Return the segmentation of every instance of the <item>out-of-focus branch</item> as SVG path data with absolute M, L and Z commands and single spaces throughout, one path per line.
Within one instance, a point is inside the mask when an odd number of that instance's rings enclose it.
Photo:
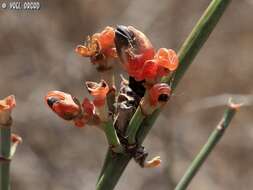
M 244 106 L 249 106 L 253 105 L 253 95 L 233 94 L 222 94 L 220 95 L 212 96 L 203 98 L 198 100 L 187 103 L 185 107 L 185 110 L 191 112 L 199 111 L 199 110 L 217 107 L 219 106 L 223 106 L 227 104 L 227 99 L 231 98 L 236 102 L 242 102 Z
M 239 108 L 241 104 L 234 104 L 230 103 L 221 120 L 217 127 L 214 130 L 211 134 L 206 143 L 202 148 L 193 161 L 179 182 L 175 189 L 176 190 L 185 190 L 188 186 L 193 178 L 196 174 L 202 165 L 221 138 L 225 132 L 229 125 L 236 112 Z

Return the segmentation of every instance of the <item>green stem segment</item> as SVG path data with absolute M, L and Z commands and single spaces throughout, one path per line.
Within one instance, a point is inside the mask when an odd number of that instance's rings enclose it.
M 230 0 L 212 0 L 212 1 L 196 25 L 188 37 L 179 51 L 178 56 L 179 56 L 180 64 L 178 68 L 172 78 L 164 78 L 163 82 L 172 82 L 172 89 L 174 90 L 197 54 L 211 33 L 224 12 L 226 8 L 230 2 Z M 116 185 L 128 162 L 130 161 L 131 157 L 122 155 L 115 159 L 109 158 L 108 160 L 106 157 L 105 165 L 98 181 L 97 190 L 112 190 Z M 159 108 L 149 116 L 145 118 L 138 129 L 137 139 L 140 144 L 144 139 L 153 125 L 161 110 Z M 142 119 L 138 116 L 132 117 L 133 123 L 140 123 L 137 121 Z M 106 171 L 110 171 L 110 175 L 106 175 L 109 173 Z M 109 156 L 111 154 L 106 154 Z
M 133 144 L 136 143 L 136 135 L 138 131 L 139 127 L 143 121 L 145 117 L 142 112 L 141 107 L 139 106 L 136 111 L 131 120 L 130 121 L 129 125 L 128 125 L 126 134 L 127 134 L 129 144 Z M 139 119 L 136 119 L 137 118 Z
M 176 190 L 185 190 L 188 186 L 193 178 L 196 174 L 208 156 L 215 147 L 215 146 L 219 141 L 223 135 L 226 129 L 229 125 L 236 112 L 237 108 L 236 107 L 228 106 L 230 107 L 226 110 L 220 123 L 211 134 L 206 143 L 202 148 L 201 150 L 195 158 L 179 182 L 175 189 Z
M 105 122 L 102 123 L 103 127 L 104 130 L 109 144 L 112 150 L 116 153 L 121 153 L 123 152 L 123 148 L 118 137 L 115 129 L 113 125 L 113 123 L 110 119 L 109 121 Z
M 1 190 L 10 190 L 10 162 L 11 144 L 11 127 L 9 126 L 0 126 L 1 139 L 0 143 L 1 149 L 1 155 L 3 159 L 2 163 L 1 161 L 0 164 L 0 184 Z

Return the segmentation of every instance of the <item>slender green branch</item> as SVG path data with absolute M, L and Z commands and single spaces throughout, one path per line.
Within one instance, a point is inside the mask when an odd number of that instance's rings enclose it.
M 164 82 L 172 82 L 172 89 L 174 90 L 189 67 L 201 48 L 204 44 L 215 27 L 224 12 L 231 1 L 232 0 L 212 0 L 208 7 L 193 29 L 192 31 L 186 40 L 183 44 L 178 53 L 179 59 L 180 64 L 174 75 L 172 77 L 168 77 L 164 79 Z
M 174 91 L 176 87 L 184 74 L 190 65 L 202 46 L 208 38 L 209 34 L 211 33 L 214 28 L 230 2 L 230 0 L 212 0 L 209 6 L 200 19 L 189 36 L 188 37 L 178 53 L 180 63 L 179 67 L 175 73 L 172 78 L 165 78 L 164 81 L 169 83 L 172 82 L 172 88 Z M 103 168 L 104 172 L 100 176 L 98 183 L 97 189 L 102 190 L 112 190 L 115 186 L 120 177 L 124 170 L 124 169 L 131 158 L 132 157 L 120 155 L 122 156 L 118 157 L 117 156 L 117 160 L 111 158 L 107 159 L 106 157 L 105 165 Z M 152 127 L 161 110 L 157 109 L 156 111 L 152 113 L 149 117 L 146 117 L 138 128 L 137 139 L 138 143 L 142 143 L 142 142 Z M 134 120 L 140 120 L 139 116 L 131 118 Z M 108 170 L 112 175 L 106 175 Z M 133 121 L 133 123 L 139 123 L 134 121 Z M 109 156 L 111 155 L 107 154 Z
M 113 125 L 113 123 L 110 119 L 109 121 L 105 122 L 102 123 L 107 139 L 110 147 L 113 151 L 117 153 L 121 153 L 123 152 L 123 148 L 118 137 L 115 129 Z
M 0 127 L 1 139 L 0 143 L 1 149 L 1 155 L 6 161 L 1 162 L 0 165 L 0 184 L 1 190 L 10 190 L 10 161 L 11 145 L 11 127 L 9 126 L 2 126 Z
M 175 189 L 176 190 L 185 190 L 188 186 L 193 178 L 196 174 L 202 165 L 221 138 L 225 132 L 226 129 L 229 125 L 236 112 L 239 107 L 239 105 L 230 105 L 226 111 L 225 112 L 221 121 L 211 134 L 206 143 L 202 148 L 193 161 L 179 182 Z

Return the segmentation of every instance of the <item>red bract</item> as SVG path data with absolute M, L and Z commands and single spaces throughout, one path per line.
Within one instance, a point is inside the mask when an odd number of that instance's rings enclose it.
M 146 61 L 147 61 L 153 58 L 154 54 L 154 50 L 152 49 L 145 49 L 147 50 L 142 50 L 144 51 L 140 54 L 134 55 L 130 55 L 128 59 L 128 63 L 124 65 L 129 75 L 135 78 L 135 80 L 140 81 L 144 79 L 143 74 L 143 67 Z
M 100 83 L 99 83 L 88 81 L 86 82 L 86 86 L 89 92 L 94 98 L 93 102 L 96 107 L 99 107 L 104 106 L 107 93 L 109 92 L 109 87 L 107 83 L 103 80 L 102 79 Z
M 84 109 L 86 114 L 90 116 L 94 115 L 95 113 L 95 107 L 93 103 L 87 98 L 84 98 L 82 105 L 83 109 Z
M 171 72 L 175 70 L 178 66 L 179 61 L 175 51 L 174 51 L 170 49 L 169 50 L 165 48 L 160 48 L 154 57 L 154 59 L 146 61 L 144 65 L 142 70 L 141 77 L 139 77 L 143 80 L 155 80 L 167 75 Z
M 95 114 L 95 108 L 94 104 L 90 101 L 89 102 L 88 98 L 84 98 L 82 105 L 83 111 L 83 113 L 81 117 L 76 117 L 78 118 L 74 119 L 75 126 L 81 128 L 79 127 L 84 127 L 92 118 Z
M 69 94 L 59 91 L 50 91 L 45 98 L 46 101 L 49 106 L 53 112 L 54 112 L 60 117 L 66 120 L 71 120 L 75 119 L 78 115 L 80 115 L 82 111 L 81 108 L 79 101 L 74 97 L 73 97 Z
M 149 99 L 149 102 L 151 106 L 157 106 L 159 102 L 160 103 L 167 102 L 171 94 L 171 90 L 170 86 L 169 86 L 165 83 L 159 83 L 152 86 L 153 87 L 148 90 Z
M 96 64 L 101 62 L 102 61 L 106 61 L 107 58 L 113 58 L 117 57 L 116 51 L 114 43 L 115 33 L 114 28 L 108 26 L 100 33 L 96 33 L 87 39 L 86 45 L 78 45 L 75 50 L 79 55 L 86 57 L 90 57 L 92 62 L 92 63 Z
M 156 61 L 154 60 L 150 60 L 146 61 L 143 67 L 141 75 L 142 80 L 146 79 L 147 80 L 155 80 L 157 76 L 159 67 Z

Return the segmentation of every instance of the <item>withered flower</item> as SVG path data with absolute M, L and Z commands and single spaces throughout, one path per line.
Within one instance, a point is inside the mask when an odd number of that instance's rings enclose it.
M 95 106 L 96 110 L 96 114 L 99 116 L 100 120 L 104 122 L 107 121 L 109 116 L 109 112 L 106 99 L 107 95 L 109 91 L 109 87 L 107 83 L 103 80 L 102 79 L 100 83 L 99 83 L 88 81 L 86 82 L 86 86 L 89 92 L 93 97 L 93 103 Z
M 161 162 L 160 156 L 158 156 L 154 157 L 154 158 L 150 160 L 145 162 L 143 167 L 146 168 L 152 168 L 160 166 Z
M 92 63 L 94 64 L 98 64 L 101 70 L 102 68 L 100 67 L 108 67 L 107 63 L 107 59 L 116 58 L 117 56 L 116 50 L 114 44 L 115 32 L 114 28 L 107 26 L 103 31 L 99 33 L 95 33 L 95 34 L 88 38 L 85 45 L 78 45 L 75 50 L 79 55 L 86 57 L 90 57 Z
M 11 141 L 13 144 L 18 143 L 16 144 L 21 144 L 23 140 L 22 139 L 19 135 L 12 133 L 11 136 Z
M 7 125 L 11 123 L 11 114 L 12 110 L 16 105 L 15 96 L 13 95 L 11 95 L 7 97 L 2 100 L 0 100 L 0 125 Z
M 22 138 L 19 136 L 13 133 L 11 135 L 11 142 L 12 142 L 10 156 L 11 159 L 14 155 L 16 151 L 18 145 L 22 143 Z
M 107 83 L 103 80 L 102 79 L 100 83 L 99 83 L 88 81 L 86 82 L 86 86 L 89 92 L 94 98 L 93 102 L 96 107 L 100 107 L 105 105 L 105 102 L 107 94 L 109 91 L 109 87 Z

